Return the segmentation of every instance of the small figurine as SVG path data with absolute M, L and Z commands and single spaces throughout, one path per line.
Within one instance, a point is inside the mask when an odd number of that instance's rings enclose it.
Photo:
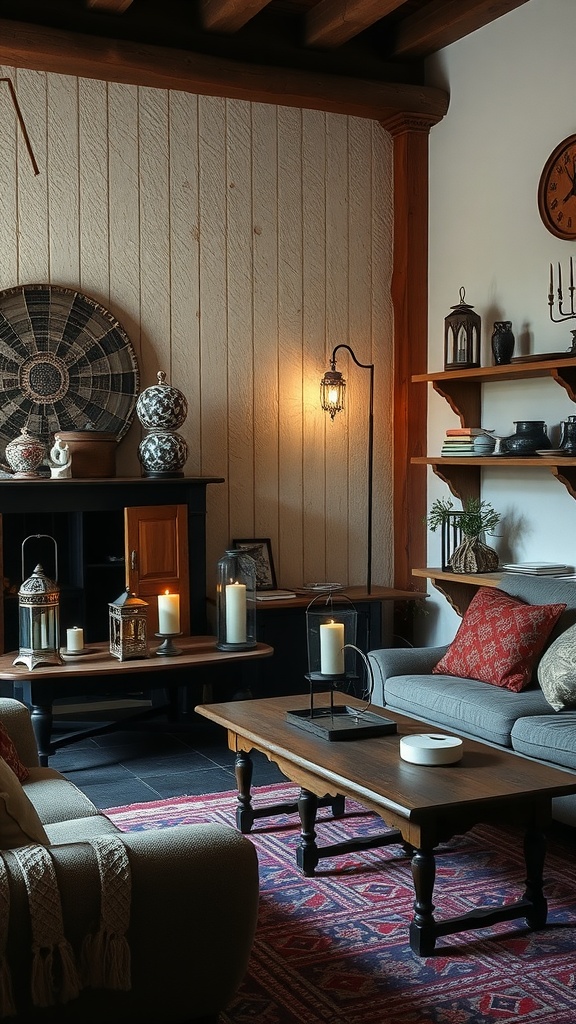
M 51 478 L 56 479 L 71 478 L 71 466 L 72 460 L 68 444 L 63 442 L 60 438 L 56 438 L 54 445 L 50 452 L 50 470 Z

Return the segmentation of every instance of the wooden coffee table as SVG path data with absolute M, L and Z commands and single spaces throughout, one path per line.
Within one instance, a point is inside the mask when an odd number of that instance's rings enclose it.
M 543 893 L 543 869 L 546 844 L 544 830 L 550 823 L 552 798 L 576 792 L 576 775 L 538 763 L 479 742 L 464 739 L 463 760 L 451 766 L 424 767 L 404 762 L 399 755 L 400 736 L 431 731 L 438 732 L 438 728 L 376 707 L 369 709 L 397 722 L 397 734 L 337 742 L 325 740 L 285 720 L 287 712 L 308 707 L 309 695 L 198 705 L 195 711 L 227 729 L 229 749 L 235 751 L 238 792 L 237 826 L 243 833 L 249 832 L 256 818 L 298 810 L 301 820 L 301 837 L 296 860 L 304 875 L 313 875 L 320 858 L 363 848 L 401 842 L 412 854 L 412 872 L 415 891 L 414 916 L 410 925 L 410 947 L 421 957 L 432 954 L 437 937 L 523 917 L 532 929 L 544 927 L 547 917 L 547 902 Z M 437 921 L 434 916 L 435 848 L 455 835 L 462 834 L 479 823 L 519 827 L 524 831 L 525 891 L 519 899 L 499 907 L 478 908 L 458 917 Z M 367 841 L 361 839 L 322 848 L 316 844 L 316 814 L 318 806 L 330 805 L 337 816 L 344 813 L 344 798 L 352 798 L 379 815 L 393 829 Z M 251 807 L 252 764 L 250 750 L 262 751 L 292 781 L 301 787 L 298 803 L 261 808 Z M 361 709 L 362 701 L 336 693 L 334 703 Z M 315 698 L 315 706 L 328 702 L 327 695 Z

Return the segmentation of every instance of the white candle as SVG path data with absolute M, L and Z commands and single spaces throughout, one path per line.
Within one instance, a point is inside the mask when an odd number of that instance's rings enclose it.
M 233 583 L 226 586 L 226 642 L 231 643 L 245 643 L 247 638 L 246 631 L 246 585 L 238 583 Z
M 67 629 L 67 652 L 73 652 L 82 651 L 84 647 L 84 638 L 83 629 L 75 625 L 74 627 Z
M 42 611 L 41 616 L 41 648 L 45 650 L 48 646 L 48 630 L 47 613 Z
M 324 674 L 339 675 L 344 674 L 344 624 L 333 621 L 320 625 L 320 672 Z
M 159 628 L 158 630 L 160 634 L 177 634 L 180 630 L 180 594 L 170 594 L 167 590 L 165 594 L 158 597 L 158 616 Z

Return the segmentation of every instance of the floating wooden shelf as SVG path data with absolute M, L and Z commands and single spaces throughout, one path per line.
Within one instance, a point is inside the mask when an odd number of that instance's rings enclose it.
M 576 402 L 576 357 L 570 356 L 560 361 L 556 359 L 516 363 L 504 365 L 412 375 L 412 383 L 430 382 L 437 393 L 441 395 L 459 417 L 462 426 L 478 426 L 480 422 L 481 406 L 481 386 L 488 383 L 548 377 L 564 388 L 571 400 Z
M 546 469 L 561 483 L 566 487 L 571 497 L 576 498 L 576 458 L 560 457 L 531 456 L 517 457 L 507 456 L 449 457 L 419 456 L 411 459 L 411 463 L 430 465 L 436 475 L 446 483 L 454 495 L 464 501 L 472 497 L 478 498 L 480 494 L 480 470 L 488 467 L 500 469 L 512 467 Z
M 498 587 L 503 575 L 502 571 L 498 572 L 480 574 L 457 574 L 437 568 L 414 568 L 411 573 L 416 577 L 429 579 L 437 590 L 446 598 L 453 609 L 462 617 L 478 587 Z

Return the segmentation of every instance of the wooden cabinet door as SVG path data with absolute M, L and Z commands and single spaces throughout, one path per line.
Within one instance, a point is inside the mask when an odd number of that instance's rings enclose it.
M 161 505 L 159 506 L 131 507 L 124 509 L 125 527 L 125 546 L 126 584 L 133 593 L 149 603 L 148 614 L 148 634 L 149 640 L 158 630 L 158 607 L 155 598 L 166 591 L 180 594 L 180 630 L 185 635 L 190 635 L 190 605 L 188 537 L 188 505 Z

